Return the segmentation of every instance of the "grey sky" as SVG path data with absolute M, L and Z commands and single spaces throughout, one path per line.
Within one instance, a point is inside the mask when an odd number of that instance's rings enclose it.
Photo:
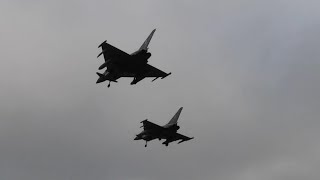
M 208 180 L 228 180 L 232 179 L 249 180 L 298 180 L 302 179 L 315 180 L 320 178 L 319 110 L 320 104 L 320 63 L 319 59 L 320 3 L 315 0 L 279 0 L 259 1 L 255 0 L 187 1 L 73 1 L 1 0 L 0 5 L 0 50 L 0 84 L 0 169 L 1 179 L 8 180 L 106 180 L 160 180 L 164 179 L 187 180 L 197 179 Z M 138 49 L 153 28 L 158 28 L 150 44 L 150 64 L 173 74 L 167 78 L 150 83 L 151 79 L 146 79 L 134 86 L 129 85 L 131 79 L 121 79 L 108 89 L 105 84 L 96 85 L 96 71 L 104 59 L 96 57 L 100 51 L 97 47 L 104 40 L 129 53 Z M 180 117 L 181 133 L 196 139 L 177 145 L 173 142 L 167 148 L 155 140 L 145 149 L 143 142 L 133 141 L 135 134 L 139 132 L 140 121 L 147 118 L 157 124 L 165 124 L 181 106 L 185 107 Z

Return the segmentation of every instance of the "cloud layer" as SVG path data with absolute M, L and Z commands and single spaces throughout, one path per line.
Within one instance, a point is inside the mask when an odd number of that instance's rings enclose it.
M 318 156 L 320 149 L 319 142 L 320 71 L 319 54 L 320 40 L 318 35 L 320 24 L 319 2 L 310 0 L 305 1 L 273 0 L 267 2 L 250 0 L 162 2 L 141 1 L 137 2 L 111 1 L 17 1 L 0 2 L 1 43 L 0 66 L 1 93 L 0 114 L 0 172 L 2 179 L 11 180 L 101 179 L 116 180 L 129 179 L 133 180 L 188 179 L 222 180 L 233 179 L 266 179 L 282 180 L 319 179 L 320 160 Z M 95 58 L 100 50 L 96 47 L 106 39 L 111 44 L 129 53 L 138 49 L 153 28 L 157 30 L 150 44 L 151 57 L 149 63 L 171 74 L 168 78 L 151 83 L 149 78 L 134 86 L 129 85 L 130 80 L 122 79 L 108 89 L 105 84 L 95 85 L 97 77 L 95 72 L 103 60 Z M 145 149 L 142 142 L 133 141 L 135 134 L 139 132 L 140 121 L 147 118 L 157 124 L 165 124 L 182 105 L 184 109 L 179 121 L 181 127 L 180 132 L 189 136 L 196 136 L 194 140 L 177 145 L 173 143 L 167 148 L 155 140 Z

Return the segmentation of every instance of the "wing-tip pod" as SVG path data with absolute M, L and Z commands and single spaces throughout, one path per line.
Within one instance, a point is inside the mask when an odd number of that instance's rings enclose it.
M 171 75 L 171 72 L 167 74 L 160 79 L 163 79 L 167 77 L 167 76 Z
M 188 140 L 194 139 L 194 137 L 190 137 L 192 138 L 185 139 L 178 142 L 178 144 L 179 144 L 185 141 L 190 141 Z
M 102 45 L 103 44 L 107 42 L 107 41 L 106 40 L 102 42 L 98 47 L 99 49 Z

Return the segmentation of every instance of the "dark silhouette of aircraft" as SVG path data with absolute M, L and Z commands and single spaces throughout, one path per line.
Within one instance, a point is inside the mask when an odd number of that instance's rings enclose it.
M 124 77 L 133 77 L 133 82 L 132 80 L 131 85 L 135 84 L 145 78 L 150 77 L 154 77 L 153 81 L 160 77 L 163 79 L 172 73 L 166 73 L 148 64 L 148 60 L 151 56 L 151 54 L 148 50 L 148 46 L 151 39 L 156 29 L 154 29 L 138 50 L 130 55 L 124 52 L 109 44 L 105 41 L 98 46 L 98 48 L 102 47 L 102 51 L 97 57 L 103 54 L 105 61 L 99 68 L 99 70 L 107 68 L 103 74 L 96 72 L 99 77 L 96 83 L 100 83 L 108 80 L 109 82 L 108 87 L 110 87 L 110 82 L 117 82 L 117 79 Z
M 181 107 L 176 113 L 173 117 L 166 125 L 162 126 L 157 125 L 151 122 L 146 119 L 140 122 L 144 124 L 141 126 L 144 130 L 136 136 L 134 140 L 145 140 L 146 142 L 145 147 L 147 147 L 147 142 L 156 139 L 162 140 L 160 139 L 167 139 L 161 144 L 168 146 L 169 143 L 175 141 L 180 140 L 182 140 L 178 142 L 178 144 L 183 142 L 186 141 L 193 139 L 195 137 L 190 138 L 180 134 L 176 131 L 180 128 L 177 124 L 177 122 L 183 107 Z

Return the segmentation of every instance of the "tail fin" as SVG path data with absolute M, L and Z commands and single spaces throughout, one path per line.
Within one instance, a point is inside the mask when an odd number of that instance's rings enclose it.
M 177 124 L 177 122 L 179 118 L 181 112 L 183 108 L 184 107 L 181 107 L 172 118 L 168 123 L 166 126 L 170 126 L 176 124 Z
M 142 45 L 139 49 L 138 51 L 143 50 L 147 51 L 148 50 L 148 46 L 154 33 L 156 30 L 155 28 L 150 34 L 147 39 L 146 39 Z

